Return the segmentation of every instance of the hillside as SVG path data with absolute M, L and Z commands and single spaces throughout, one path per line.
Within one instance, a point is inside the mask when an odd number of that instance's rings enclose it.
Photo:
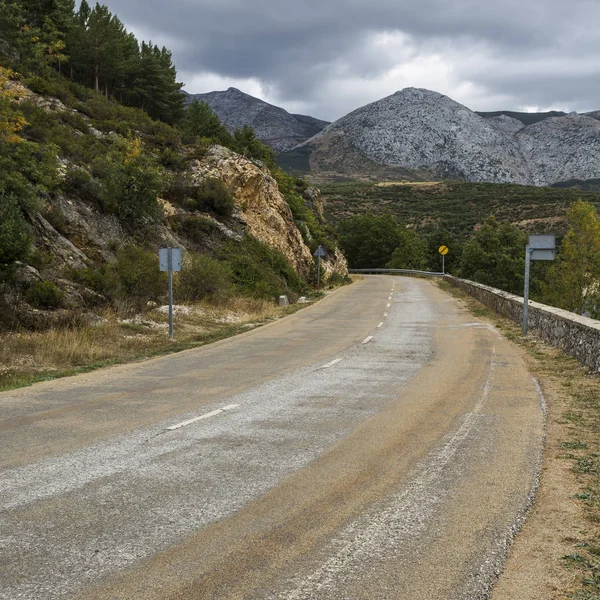
M 461 237 L 467 236 L 490 215 L 517 225 L 526 232 L 535 233 L 553 232 L 560 235 L 566 231 L 566 210 L 579 197 L 600 207 L 600 192 L 507 184 L 448 182 L 401 183 L 343 182 L 323 184 L 321 188 L 324 201 L 326 218 L 333 223 L 352 216 L 368 214 L 392 214 L 417 228 L 439 223 Z
M 234 88 L 230 88 L 225 91 L 216 91 L 203 94 L 186 94 L 186 103 L 194 100 L 207 103 L 218 116 L 221 121 L 231 132 L 246 125 L 252 127 L 261 141 L 280 152 L 286 151 L 305 141 L 323 130 L 330 123 L 308 116 L 291 114 L 279 107 L 274 106 Z
M 2 141 L 4 171 L 0 176 L 2 199 L 0 226 L 0 326 L 42 328 L 71 322 L 75 318 L 81 322 L 98 319 L 98 315 L 111 306 L 125 314 L 144 308 L 146 302 L 164 302 L 166 289 L 156 265 L 158 247 L 181 246 L 187 259 L 177 285 L 180 301 L 233 293 L 271 300 L 284 293 L 293 298 L 308 291 L 314 266 L 312 251 L 318 242 L 331 248 L 330 260 L 324 263 L 324 275 L 345 275 L 345 262 L 326 237 L 324 226 L 314 208 L 319 209 L 319 190 L 297 187 L 282 173 L 278 175 L 281 189 L 266 165 L 221 146 L 202 147 L 182 144 L 179 130 L 154 120 L 138 109 L 128 108 L 74 84 L 49 80 L 41 87 L 51 89 L 62 97 L 38 94 L 17 80 L 5 79 L 0 89 L 18 123 L 14 137 Z M 20 188 L 20 201 L 12 195 Z
M 326 179 L 355 178 L 420 180 L 427 179 L 455 179 L 476 182 L 514 183 L 525 185 L 548 185 L 573 179 L 584 180 L 600 178 L 600 121 L 588 115 L 537 116 L 532 124 L 526 125 L 518 113 L 481 116 L 444 95 L 424 89 L 407 88 L 388 97 L 355 110 L 327 127 L 323 131 L 279 159 L 280 163 L 291 170 L 307 170 L 315 177 Z

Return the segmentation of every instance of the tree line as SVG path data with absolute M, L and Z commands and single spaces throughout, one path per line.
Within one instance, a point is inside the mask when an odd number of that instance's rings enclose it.
M 527 235 L 511 223 L 498 221 L 493 215 L 466 239 L 461 239 L 439 224 L 427 226 L 417 231 L 398 221 L 391 215 L 365 215 L 343 220 L 337 226 L 340 244 L 352 268 L 385 268 L 424 269 L 441 272 L 441 257 L 437 251 L 442 244 L 448 246 L 450 252 L 446 257 L 446 272 L 519 295 L 523 295 L 525 258 Z M 579 200 L 570 207 L 567 213 L 569 229 L 561 241 L 555 262 L 532 262 L 532 297 L 542 302 L 580 314 L 600 319 L 600 219 L 593 204 Z
M 105 6 L 97 3 L 92 7 L 84 0 L 76 11 L 74 0 L 0 0 L 0 63 L 24 74 L 46 77 L 58 73 L 108 96 L 112 96 L 125 105 L 143 109 L 152 117 L 170 124 L 178 123 L 183 117 L 185 102 L 170 51 L 164 47 L 160 48 L 151 42 L 139 42 L 133 34 L 127 31 L 122 21 Z

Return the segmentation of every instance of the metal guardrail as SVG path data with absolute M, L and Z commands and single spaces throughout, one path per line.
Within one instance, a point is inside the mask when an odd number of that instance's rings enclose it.
M 415 270 L 402 269 L 380 268 L 375 268 L 371 269 L 348 269 L 349 273 L 354 274 L 381 274 L 385 273 L 394 274 L 416 275 L 420 276 L 443 277 L 445 273 L 438 272 L 434 272 Z

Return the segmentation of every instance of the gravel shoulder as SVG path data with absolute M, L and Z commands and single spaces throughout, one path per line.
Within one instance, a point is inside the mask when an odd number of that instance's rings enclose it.
M 513 544 L 503 570 L 493 590 L 491 600 L 555 600 L 571 598 L 584 599 L 600 598 L 600 582 L 598 578 L 600 547 L 600 506 L 598 500 L 600 481 L 597 463 L 600 447 L 599 435 L 600 413 L 597 406 L 600 395 L 600 378 L 572 358 L 532 336 L 524 340 L 516 324 L 498 315 L 475 300 L 454 289 L 444 286 L 445 290 L 458 298 L 472 313 L 499 328 L 512 342 L 520 347 L 525 363 L 539 381 L 546 401 L 547 411 L 547 428 L 540 483 L 531 512 Z

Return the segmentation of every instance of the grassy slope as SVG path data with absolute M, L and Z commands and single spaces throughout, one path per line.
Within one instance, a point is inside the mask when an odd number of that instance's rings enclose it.
M 326 219 L 333 224 L 344 218 L 357 215 L 390 213 L 418 227 L 438 221 L 457 234 L 466 235 L 489 215 L 518 224 L 530 232 L 554 231 L 559 234 L 565 231 L 564 215 L 568 206 L 580 197 L 600 207 L 600 193 L 570 188 L 564 189 L 503 184 L 454 182 L 434 182 L 430 185 L 418 184 L 378 184 L 367 182 L 324 183 L 321 188 L 325 204 Z

